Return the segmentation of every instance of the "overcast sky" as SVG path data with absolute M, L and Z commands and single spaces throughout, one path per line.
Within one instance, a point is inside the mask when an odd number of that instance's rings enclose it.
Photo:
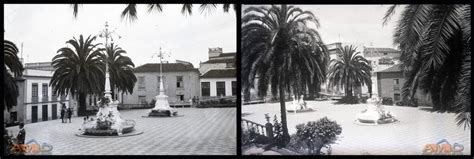
M 387 10 L 390 5 L 295 5 L 303 10 L 311 11 L 319 20 L 321 26 L 317 30 L 326 44 L 337 42 L 360 44 L 362 44 L 367 47 L 373 46 L 374 47 L 387 47 L 394 48 L 392 39 L 394 28 L 399 17 L 402 7 L 399 7 L 397 11 L 388 24 L 384 26 L 382 25 L 384 16 Z M 246 9 L 245 5 L 242 9 Z
M 176 59 L 192 62 L 195 67 L 199 67 L 199 63 L 208 60 L 208 47 L 222 47 L 224 52 L 236 52 L 236 18 L 234 9 L 230 9 L 228 13 L 223 12 L 222 5 L 218 5 L 212 13 L 201 13 L 198 5 L 194 5 L 192 16 L 184 15 L 180 12 L 182 5 L 174 4 L 163 5 L 163 12 L 148 13 L 146 5 L 138 5 L 138 20 L 130 24 L 125 18 L 122 22 L 120 14 L 126 6 L 125 4 L 85 4 L 80 7 L 77 19 L 73 18 L 73 10 L 69 4 L 9 4 L 4 6 L 5 39 L 12 41 L 20 48 L 23 42 L 23 58 L 28 62 L 42 62 L 51 61 L 59 48 L 66 46 L 65 42 L 73 37 L 77 37 L 81 34 L 85 36 L 92 35 L 98 35 L 100 31 L 104 29 L 105 22 L 108 21 L 110 30 L 116 28 L 116 32 L 123 38 L 115 39 L 115 43 L 127 51 L 127 55 L 131 57 L 136 66 L 152 62 L 158 62 L 157 58 L 151 59 L 152 55 L 158 51 L 160 46 L 166 51 L 171 52 L 170 62 Z M 105 43 L 105 39 L 99 38 L 97 42 Z

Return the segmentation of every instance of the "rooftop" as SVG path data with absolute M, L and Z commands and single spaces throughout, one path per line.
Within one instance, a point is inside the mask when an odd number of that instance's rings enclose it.
M 364 48 L 364 54 L 367 53 L 373 53 L 371 52 L 376 53 L 400 53 L 400 51 L 392 48 L 379 48 L 371 47 L 368 47 Z
M 225 59 L 211 59 L 207 61 L 203 62 L 204 63 L 235 63 L 236 61 L 236 60 L 232 58 L 233 59 L 227 58 L 223 58 Z
M 178 63 L 163 63 L 162 70 L 164 72 L 174 72 L 193 71 L 198 71 L 198 69 L 193 67 L 193 65 L 192 64 Z M 159 72 L 160 70 L 160 64 L 158 63 L 148 63 L 143 65 L 142 65 L 135 68 L 134 71 L 137 72 Z
M 236 69 L 213 69 L 208 71 L 203 75 L 200 77 L 203 78 L 235 78 L 236 76 Z
M 401 65 L 402 64 L 396 64 L 386 69 L 379 71 L 377 72 L 402 72 Z

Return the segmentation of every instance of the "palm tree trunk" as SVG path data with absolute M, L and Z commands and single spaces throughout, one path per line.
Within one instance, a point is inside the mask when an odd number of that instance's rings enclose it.
M 78 116 L 82 116 L 87 115 L 86 112 L 86 94 L 84 93 L 79 93 L 79 99 L 78 103 L 79 101 L 78 110 Z
M 279 89 L 280 102 L 281 116 L 281 120 L 283 132 L 283 138 L 286 140 L 284 141 L 289 141 L 290 137 L 288 131 L 287 124 L 286 111 L 284 93 L 284 89 L 282 84 L 280 84 Z

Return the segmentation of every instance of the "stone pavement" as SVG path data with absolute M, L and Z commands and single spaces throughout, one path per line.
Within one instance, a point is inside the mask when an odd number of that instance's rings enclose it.
M 455 143 L 463 144 L 464 148 L 463 155 L 471 155 L 471 130 L 456 126 L 454 113 L 441 113 L 431 112 L 418 108 L 394 106 L 385 106 L 385 110 L 390 111 L 400 122 L 392 124 L 373 126 L 363 126 L 354 124 L 357 114 L 366 108 L 364 104 L 348 105 L 336 105 L 331 101 L 307 101 L 308 106 L 316 110 L 315 112 L 296 113 L 298 114 L 287 113 L 288 127 L 290 134 L 294 134 L 296 130 L 295 126 L 301 123 L 305 123 L 309 121 L 315 121 L 325 116 L 341 125 L 342 132 L 335 144 L 332 145 L 332 155 L 359 155 L 363 154 L 376 155 L 421 155 L 425 144 L 435 144 L 442 139 L 446 139 L 452 146 Z M 242 106 L 242 113 L 250 113 L 243 118 L 265 125 L 266 121 L 264 114 L 267 113 L 272 117 L 276 114 L 280 122 L 280 107 L 279 103 L 262 104 L 246 105 Z
M 185 116 L 169 118 L 142 118 L 150 109 L 128 110 L 120 110 L 123 119 L 131 119 L 136 121 L 135 128 L 144 132 L 143 134 L 135 136 L 111 138 L 88 138 L 75 136 L 83 121 L 83 117 L 76 117 L 72 119 L 72 123 L 65 124 L 58 120 L 35 123 L 25 125 L 26 133 L 26 141 L 34 139 L 41 143 L 46 142 L 53 145 L 52 155 L 236 155 L 236 108 L 178 108 L 178 114 Z M 18 131 L 18 126 L 8 128 L 12 133 L 16 135 Z

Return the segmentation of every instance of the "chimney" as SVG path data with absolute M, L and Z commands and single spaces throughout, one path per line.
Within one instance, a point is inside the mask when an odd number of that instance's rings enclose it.
M 209 48 L 209 59 L 217 57 L 221 56 L 219 55 L 222 54 L 222 48 L 218 47 L 214 48 Z

